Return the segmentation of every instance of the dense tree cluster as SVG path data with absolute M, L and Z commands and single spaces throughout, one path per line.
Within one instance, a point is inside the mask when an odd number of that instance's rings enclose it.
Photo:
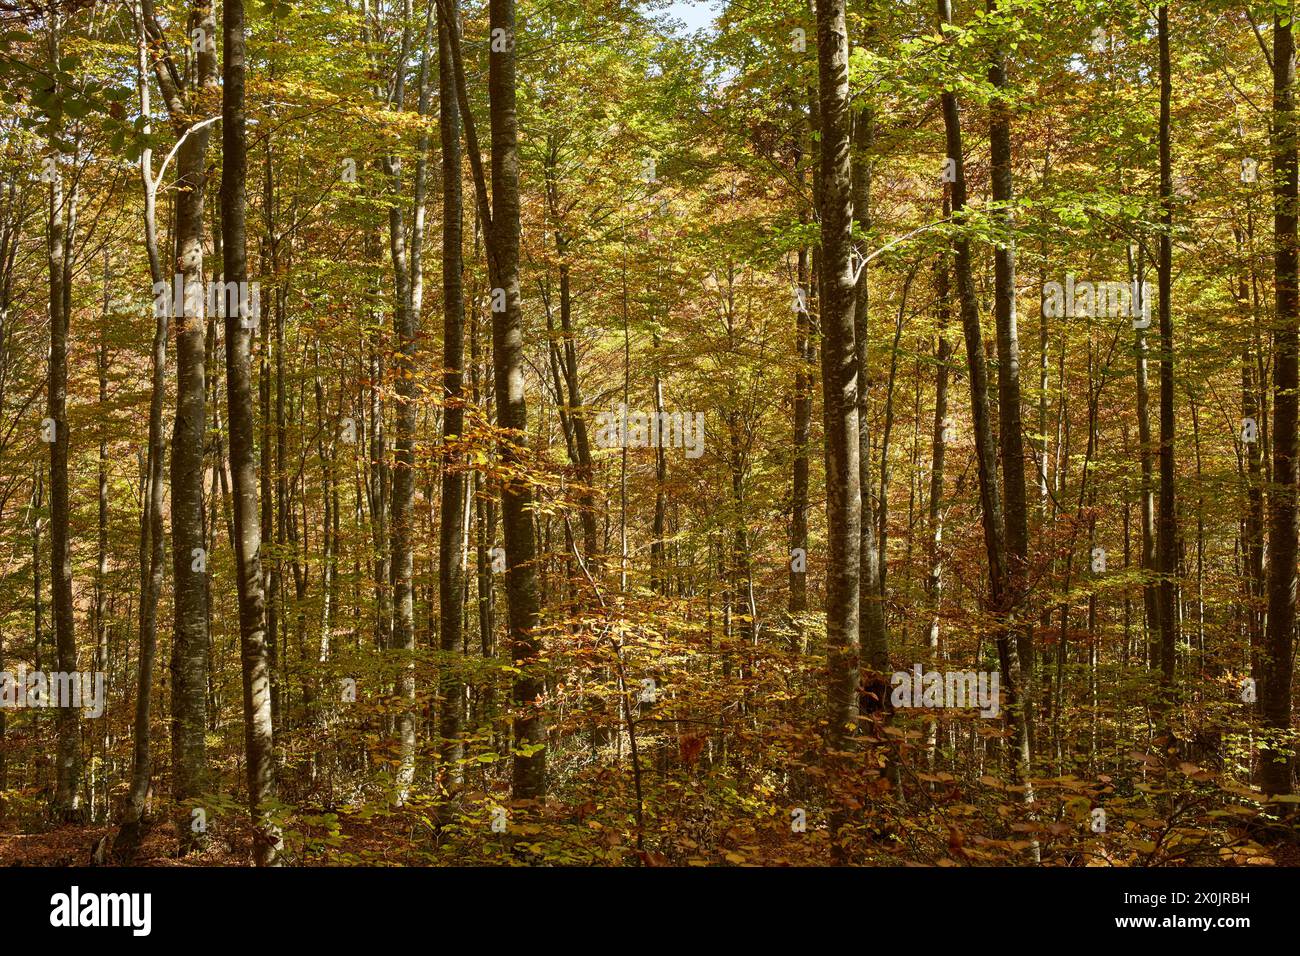
M 998 0 L 773 0 L 718 4 L 711 28 L 688 33 L 661 1 L 273 0 L 32 0 L 0 11 L 0 834 L 76 828 L 107 834 L 122 863 L 165 851 L 199 862 L 710 864 L 1268 864 L 1296 834 L 1293 693 L 1300 520 L 1300 312 L 1295 51 L 1290 3 Z

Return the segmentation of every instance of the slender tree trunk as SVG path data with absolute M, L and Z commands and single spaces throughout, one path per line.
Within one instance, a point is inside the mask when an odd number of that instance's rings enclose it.
M 275 770 L 270 698 L 270 672 L 265 631 L 265 598 L 262 571 L 250 353 L 259 305 L 248 289 L 245 220 L 247 153 L 244 108 L 245 66 L 244 0 L 223 0 L 224 54 L 221 209 L 224 282 L 236 285 L 239 309 L 230 309 L 231 295 L 224 295 L 227 392 L 230 464 L 233 489 L 234 530 L 248 791 L 255 832 L 254 857 L 258 866 L 277 866 L 281 835 L 270 819 L 269 803 L 275 795 Z
M 1140 483 L 1141 567 L 1147 576 L 1158 570 L 1155 542 L 1155 490 L 1152 435 L 1150 424 L 1150 398 L 1147 333 L 1144 327 L 1135 329 L 1135 350 L 1136 407 L 1138 423 Z M 1143 594 L 1146 637 L 1146 656 L 1148 667 L 1154 670 L 1160 666 L 1157 584 L 1148 578 L 1143 585 Z M 1130 250 L 1130 267 L 1136 292 L 1134 305 L 1135 315 L 1148 315 L 1149 304 L 1146 295 L 1142 251 L 1140 246 L 1136 258 Z
M 946 510 L 944 505 L 946 444 L 948 439 L 949 380 L 952 346 L 947 334 L 951 321 L 951 256 L 946 249 L 939 253 L 935 267 L 937 335 L 935 384 L 935 403 L 931 442 L 931 464 L 928 515 L 929 536 L 927 546 L 928 572 L 925 584 L 927 611 L 924 639 L 933 667 L 943 658 L 941 638 L 941 615 L 944 587 L 943 533 Z M 926 746 L 930 767 L 934 766 L 938 753 L 938 732 L 939 720 L 930 722 L 927 731 Z M 950 214 L 950 202 L 946 186 L 942 203 L 942 218 L 946 220 Z
M 667 479 L 667 454 L 664 440 L 655 441 L 655 502 L 651 541 L 651 590 L 657 593 L 667 594 L 670 576 L 667 565 L 664 539 L 666 535 L 666 499 L 665 486 Z M 653 335 L 654 361 L 652 385 L 652 398 L 656 424 L 662 422 L 664 409 L 662 380 L 660 372 L 659 351 L 659 336 L 656 331 Z M 743 512 L 739 518 L 743 523 Z M 737 484 L 733 478 L 733 488 Z
M 67 342 L 71 313 L 72 247 L 75 240 L 76 186 L 65 192 L 63 177 L 58 165 L 60 150 L 51 142 L 52 174 L 49 193 L 48 238 L 50 344 L 48 362 L 48 395 L 46 428 L 50 452 L 50 550 L 52 603 L 58 671 L 68 676 L 78 671 L 69 540 L 69 519 L 67 391 Z M 57 708 L 56 785 L 52 815 L 59 820 L 74 820 L 81 812 L 80 792 L 81 762 L 79 732 L 80 710 L 69 702 L 53 700 Z M 61 16 L 51 8 L 48 43 L 51 63 L 58 63 L 61 51 L 59 33 Z
M 882 480 L 880 499 L 872 493 L 871 448 L 869 417 L 870 380 L 868 358 L 869 328 L 869 291 L 867 266 L 863 262 L 855 282 L 853 319 L 855 352 L 857 367 L 857 407 L 859 490 L 862 502 L 859 526 L 860 554 L 859 641 L 861 663 L 877 675 L 870 683 L 878 697 L 883 697 L 885 683 L 882 675 L 888 668 L 888 639 L 884 609 L 884 582 L 886 489 Z M 851 207 L 861 226 L 859 240 L 865 241 L 872 228 L 871 207 L 872 166 L 870 156 L 874 135 L 872 111 L 868 107 L 856 118 L 851 166 L 852 192 Z M 887 466 L 887 439 L 882 444 L 882 476 Z M 883 700 L 876 700 L 871 706 L 883 707 Z M 877 515 L 880 519 L 879 542 L 877 534 Z
M 928 564 L 929 570 L 926 585 L 928 609 L 925 639 L 933 660 L 938 660 L 940 648 L 940 614 L 943 591 L 943 541 L 945 470 L 947 434 L 949 371 L 953 347 L 946 334 L 951 321 L 950 270 L 951 258 L 947 251 L 940 251 L 935 268 L 937 335 L 935 385 L 935 406 L 932 429 L 932 451 L 928 515 L 929 527 Z M 943 218 L 947 219 L 951 211 L 946 189 L 943 204 Z
M 1158 33 L 1160 68 L 1160 102 L 1159 143 L 1161 228 L 1158 247 L 1159 323 L 1161 347 L 1160 384 L 1159 507 L 1157 525 L 1157 553 L 1160 578 L 1158 593 L 1158 619 L 1160 628 L 1162 683 L 1171 690 L 1174 682 L 1178 624 L 1175 601 L 1177 574 L 1177 533 L 1175 503 L 1175 446 L 1173 341 L 1171 310 L 1173 195 L 1170 118 L 1171 74 L 1167 4 L 1158 7 Z
M 792 413 L 794 457 L 792 468 L 790 559 L 788 610 L 792 616 L 807 611 L 807 568 L 809 492 L 809 444 L 811 425 L 812 393 L 815 386 L 811 368 L 814 358 L 810 319 L 813 297 L 809 250 L 802 248 L 798 251 L 795 344 L 796 362 Z M 804 213 L 800 216 L 805 222 L 808 216 Z
M 1273 482 L 1269 505 L 1269 549 L 1268 612 L 1265 651 L 1267 669 L 1261 710 L 1269 736 L 1261 756 L 1258 781 L 1266 795 L 1291 794 L 1293 757 L 1287 752 L 1292 745 L 1278 738 L 1290 733 L 1297 579 L 1297 538 L 1300 531 L 1300 511 L 1297 507 L 1298 458 L 1300 454 L 1297 429 L 1298 390 L 1300 386 L 1297 345 L 1300 328 L 1300 297 L 1297 284 L 1297 203 L 1300 199 L 1300 182 L 1297 171 L 1297 129 L 1294 98 L 1295 50 L 1292 21 L 1289 14 L 1276 14 L 1273 32 L 1273 117 L 1272 132 L 1275 233 L 1275 288 L 1273 468 Z
M 17 200 L 17 180 L 11 179 L 6 190 L 7 209 L 0 216 L 0 408 L 7 407 L 12 355 L 10 348 L 11 324 L 9 320 L 9 311 L 12 301 L 13 258 L 21 238 L 26 215 L 25 204 Z M 0 708 L 0 791 L 9 790 L 7 746 L 7 721 L 4 708 Z M 7 670 L 3 635 L 0 633 L 0 671 Z M 7 449 L 9 441 L 0 442 L 0 450 Z
M 203 260 L 203 213 L 207 174 L 205 166 L 211 125 L 192 121 L 184 127 L 184 139 L 177 154 L 176 259 L 183 290 L 182 312 L 177 318 L 177 393 L 171 457 L 171 508 L 175 605 L 171 670 L 173 798 L 178 805 L 194 799 L 207 789 L 206 741 L 209 638 L 206 540 L 204 536 L 203 489 L 206 418 L 205 334 L 206 330 Z M 187 33 L 200 38 L 201 51 L 197 55 L 195 91 L 216 89 L 216 26 L 211 8 L 195 7 L 190 14 Z M 191 808 L 178 806 L 176 818 L 182 854 L 201 843 L 203 828 L 192 826 Z
M 493 364 L 499 425 L 505 430 L 500 443 L 501 464 L 509 470 L 523 467 L 523 443 L 527 435 L 521 295 L 519 272 L 520 208 L 515 69 L 516 21 L 514 0 L 489 0 L 489 28 L 500 41 L 492 44 L 489 63 L 489 94 L 491 129 L 491 213 L 486 226 L 493 297 L 503 299 L 504 308 L 493 312 Z M 537 630 L 540 612 L 537 578 L 532 489 L 524 480 L 504 481 L 501 506 L 507 567 L 506 584 L 512 658 L 519 671 L 513 686 L 515 750 L 512 791 L 515 801 L 536 801 L 545 798 L 545 729 L 539 701 L 544 688 L 539 659 L 542 642 Z
M 1247 504 L 1243 524 L 1243 544 L 1246 585 L 1245 616 L 1252 675 L 1258 682 L 1263 672 L 1263 617 L 1261 612 L 1266 593 L 1264 570 L 1264 489 L 1262 471 L 1262 410 L 1260 406 L 1260 384 L 1257 380 L 1257 360 L 1249 343 L 1241 351 L 1241 401 L 1243 422 L 1254 422 L 1253 440 L 1247 441 L 1243 437 Z M 1247 279 L 1244 273 L 1238 287 L 1238 303 L 1245 317 L 1253 317 Z M 1238 251 L 1244 251 L 1243 238 L 1238 230 Z M 1256 696 L 1256 709 L 1263 702 Z
M 474 515 L 476 597 L 476 612 L 479 652 L 485 661 L 496 657 L 494 583 L 488 551 L 495 541 L 496 511 L 493 501 L 486 492 L 486 476 L 479 470 L 472 473 L 471 492 Z M 477 406 L 481 405 L 490 414 L 490 392 L 480 386 L 480 335 L 477 315 L 470 320 L 470 376 L 471 400 Z M 495 688 L 489 685 L 483 692 L 477 726 L 491 726 L 496 710 Z
M 969 237 L 959 231 L 953 240 L 955 280 L 966 345 L 980 493 L 981 514 L 988 564 L 989 587 L 985 607 L 998 624 L 995 636 L 1007 705 L 1003 708 L 1016 750 L 1015 771 L 1017 779 L 1023 781 L 1028 775 L 1028 751 L 1019 702 L 1020 668 L 1017 645 L 1009 633 L 1007 624 L 1013 601 L 1003 512 L 997 472 L 997 450 L 994 441 L 990 410 L 988 376 L 979 313 L 979 306 L 973 278 Z M 950 90 L 943 92 L 941 102 L 944 119 L 948 157 L 953 174 L 952 209 L 955 222 L 959 227 L 964 223 L 967 200 L 959 106 L 956 95 Z M 939 24 L 952 24 L 951 0 L 936 0 Z
M 999 433 L 1011 610 L 1017 619 L 1028 588 L 1028 512 L 1022 420 L 1019 343 L 1016 302 L 1016 256 L 1010 111 L 1005 101 L 998 97 L 991 106 L 990 133 L 992 198 L 996 235 L 994 249 L 994 311 L 997 334 Z M 1014 621 L 1013 626 L 1022 678 L 1019 697 L 1023 704 L 1018 725 L 1022 738 L 1017 743 L 1027 771 L 1031 733 L 1034 655 L 1033 640 L 1027 621 Z M 1000 41 L 996 44 L 988 73 L 989 82 L 1000 98 L 1006 94 L 1007 74 L 1004 51 Z M 997 14 L 1002 5 L 999 0 L 986 0 L 989 14 Z
M 553 139 L 548 144 L 544 169 L 547 210 L 554 224 L 554 235 L 559 277 L 559 309 L 562 348 L 552 345 L 556 367 L 556 393 L 571 461 L 576 466 L 579 484 L 580 522 L 582 527 L 584 556 L 590 570 L 595 572 L 600 564 L 596 498 L 590 440 L 582 393 L 572 315 L 571 270 L 568 251 L 569 241 L 564 228 L 564 214 L 557 177 L 558 147 Z M 548 332 L 552 320 L 548 309 Z
M 397 780 L 399 802 L 404 802 L 415 775 L 416 725 L 414 660 L 410 659 L 415 649 L 412 526 L 412 507 L 414 496 L 414 453 L 417 391 L 415 385 L 417 338 L 422 295 L 422 236 L 424 228 L 428 134 L 422 131 L 417 152 L 414 188 L 414 211 L 409 252 L 401 208 L 401 164 L 395 156 L 385 161 L 395 193 L 389 209 L 390 248 L 395 280 L 394 304 L 396 423 L 396 432 L 391 509 L 391 572 L 393 584 L 393 650 L 406 657 L 398 682 L 398 693 L 406 702 L 396 721 L 402 757 Z M 418 94 L 418 115 L 427 113 L 429 101 L 429 54 L 432 43 L 432 4 L 427 9 Z M 403 38 L 394 106 L 400 111 L 404 105 L 404 78 L 409 40 Z M 411 13 L 410 0 L 405 0 L 404 17 L 409 20 Z
M 559 268 L 560 288 L 560 315 L 563 338 L 563 370 L 580 480 L 584 483 L 580 495 L 582 510 L 580 517 L 586 559 L 593 572 L 601 566 L 603 557 L 598 541 L 594 466 L 581 386 L 578 373 L 579 369 L 572 317 L 570 265 L 567 256 L 567 240 L 558 230 L 556 235 L 557 253 L 561 259 Z
M 1040 550 L 1044 550 L 1044 539 L 1048 529 L 1049 499 L 1048 419 L 1050 370 L 1049 323 L 1045 306 L 1047 274 L 1049 263 L 1046 237 L 1039 241 L 1041 255 L 1039 309 L 1037 441 L 1036 445 L 1038 470 L 1037 539 Z M 1050 146 L 1045 151 L 1041 186 L 1045 192 L 1049 185 L 1051 170 Z M 1033 659 L 1025 663 L 1029 670 L 1031 683 L 1038 671 L 1040 652 L 1036 652 Z M 1039 621 L 1044 628 L 1050 625 L 1050 607 L 1044 604 Z M 1038 695 L 1034 694 L 1027 705 L 1032 718 L 1036 710 Z M 1034 744 L 1034 725 L 1031 718 L 1031 745 Z
M 463 208 L 459 113 L 446 17 L 458 17 L 458 0 L 446 0 L 446 7 L 438 7 L 439 56 L 439 104 L 443 189 L 442 264 L 444 327 L 443 343 L 444 389 L 443 443 L 445 457 L 441 480 L 441 517 L 439 529 L 439 637 L 444 659 L 439 718 L 440 754 L 448 787 L 463 777 L 457 762 L 461 755 L 461 685 L 454 677 L 450 661 L 463 647 L 464 553 L 460 542 L 466 519 L 464 456 L 449 450 L 450 443 L 460 440 L 464 430 L 464 323 L 462 238 Z
M 887 585 L 886 563 L 889 514 L 889 486 L 892 474 L 889 455 L 895 415 L 895 403 L 900 347 L 910 289 L 920 265 L 919 260 L 909 269 L 902 286 L 894 326 L 894 332 L 889 353 L 890 357 L 880 441 L 880 461 L 878 493 L 874 496 L 877 504 L 874 515 L 869 515 L 864 501 L 864 520 L 874 520 L 877 526 L 879 583 L 878 593 L 882 596 Z M 870 476 L 864 472 L 864 481 L 870 481 Z M 887 648 L 883 659 L 887 666 Z M 865 371 L 861 379 L 866 382 Z M 859 411 L 865 417 L 866 411 Z
M 121 828 L 114 841 L 114 852 L 120 861 L 130 863 L 140 842 L 144 809 L 149 787 L 152 753 L 150 733 L 153 673 L 156 654 L 156 614 L 164 576 L 165 547 L 162 506 L 164 458 L 163 409 L 166 392 L 166 350 L 171 315 L 170 298 L 166 296 L 163 307 L 154 309 L 155 326 L 151 352 L 151 389 L 147 451 L 140 525 L 140 596 L 138 630 L 138 678 L 133 733 L 133 767 Z M 151 148 L 144 146 L 139 163 L 143 190 L 145 247 L 154 288 L 167 285 L 158 246 L 156 218 L 156 187 L 153 177 Z M 146 137 L 150 134 L 151 101 L 147 70 L 147 37 L 141 11 L 137 7 L 137 80 Z
M 44 523 L 40 515 L 45 508 L 44 489 L 44 469 L 37 464 L 35 472 L 30 510 L 32 517 L 32 580 L 34 657 L 37 670 L 43 670 L 44 616 L 43 589 L 40 558 L 41 554 L 41 534 Z
M 848 46 L 844 0 L 817 0 L 818 110 L 820 125 L 820 186 L 818 193 L 821 244 L 820 287 L 827 503 L 826 619 L 830 714 L 830 746 L 842 750 L 855 732 L 858 715 L 858 678 L 862 504 L 858 389 L 859 381 L 854 318 L 856 293 L 851 256 L 851 232 L 853 213 L 848 71 Z
M 106 617 L 110 506 L 108 462 L 109 445 L 106 430 L 101 423 L 97 459 L 97 532 L 94 582 L 92 628 L 95 644 L 93 672 L 105 674 L 106 693 L 111 692 L 112 674 L 109 657 L 109 625 Z M 109 255 L 105 249 L 104 267 L 103 307 L 96 351 L 97 397 L 101 408 L 107 407 L 109 399 L 108 382 L 109 351 L 106 332 L 110 306 L 109 283 Z M 96 786 L 93 769 L 97 762 L 101 770 L 99 778 L 108 794 L 110 758 L 109 743 L 110 719 L 97 721 L 98 738 L 101 744 L 101 756 L 96 762 L 93 751 L 94 735 L 91 754 L 92 774 L 89 784 L 91 822 L 99 822 L 102 816 L 96 813 Z

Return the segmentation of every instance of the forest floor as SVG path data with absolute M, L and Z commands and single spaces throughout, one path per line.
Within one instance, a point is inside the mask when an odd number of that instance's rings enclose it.
M 95 847 L 107 835 L 107 858 L 102 865 L 113 866 L 111 842 L 116 833 L 116 826 L 65 824 L 34 833 L 0 832 L 0 867 L 83 867 L 96 865 L 93 858 Z M 209 841 L 203 850 L 178 859 L 178 841 L 171 823 L 159 822 L 150 828 L 132 865 L 144 867 L 250 867 L 252 855 L 242 832 L 227 833 Z M 382 866 L 391 865 L 446 865 L 444 861 L 413 859 L 401 851 L 402 840 L 393 841 L 394 833 L 372 824 L 359 824 L 349 827 L 349 851 L 333 857 L 329 851 L 313 853 L 306 863 L 315 866 L 344 865 Z M 806 866 L 827 864 L 824 854 L 790 854 L 788 846 L 749 846 L 744 855 L 728 853 L 715 859 L 696 861 L 694 865 Z M 1300 843 L 1284 841 L 1269 845 L 1268 856 L 1270 864 L 1282 867 L 1300 867 Z M 671 866 L 658 852 L 645 855 L 631 854 L 605 865 Z M 892 855 L 876 859 L 873 865 L 900 866 L 927 865 Z M 507 862 L 478 859 L 476 865 Z M 952 859 L 943 865 L 962 865 Z
M 44 832 L 27 834 L 0 833 L 0 867 L 25 866 L 92 866 L 92 849 L 103 836 L 116 834 L 116 826 L 62 825 Z M 154 867 L 177 866 L 247 866 L 247 854 L 240 850 L 236 851 L 220 841 L 215 841 L 202 853 L 180 859 L 176 857 L 177 841 L 171 825 L 160 825 L 151 829 L 141 846 L 135 865 Z

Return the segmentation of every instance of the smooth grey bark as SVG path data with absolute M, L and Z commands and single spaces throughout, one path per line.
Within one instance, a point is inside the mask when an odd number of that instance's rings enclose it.
M 321 590 L 322 606 L 319 636 L 315 650 L 316 663 L 324 670 L 331 657 L 333 629 L 337 605 L 337 569 L 339 538 L 339 481 L 337 469 L 337 446 L 338 434 L 332 427 L 332 422 L 341 419 L 341 412 L 332 419 L 328 416 L 320 346 L 318 341 L 313 344 L 312 351 L 316 373 L 313 377 L 313 388 L 316 417 L 317 453 L 322 475 L 321 570 Z M 331 708 L 327 692 L 320 694 L 323 683 L 322 675 L 313 680 L 315 704 L 314 724 L 326 729 L 330 724 Z M 311 764 L 313 780 L 318 770 L 318 755 L 313 754 Z
M 933 659 L 937 661 L 940 648 L 941 630 L 940 612 L 943 598 L 943 549 L 945 473 L 948 415 L 949 366 L 952 360 L 952 345 L 947 334 L 952 319 L 951 298 L 951 257 L 947 250 L 941 250 L 934 269 L 937 329 L 935 387 L 935 407 L 932 426 L 930 483 L 928 509 L 928 575 L 926 581 L 927 614 L 925 640 Z M 950 216 L 950 203 L 946 187 L 942 205 L 942 219 Z
M 272 541 L 275 535 L 275 482 L 276 470 L 275 421 L 272 408 L 272 373 L 274 352 L 271 321 L 263 321 L 261 329 L 258 396 L 261 419 L 261 447 L 259 476 L 259 493 L 260 505 L 259 528 L 261 541 Z M 266 632 L 271 687 L 270 691 L 273 734 L 279 725 L 280 713 L 277 648 L 279 593 L 279 562 L 278 558 L 263 562 L 263 587 L 265 598 Z M 274 196 L 270 154 L 268 141 L 264 177 L 264 199 L 269 218 L 274 221 Z M 271 275 L 276 273 L 276 239 L 272 234 L 261 247 L 259 259 L 264 270 L 269 264 Z
M 255 319 L 245 284 L 248 280 L 245 214 L 247 162 L 247 147 L 244 109 L 245 67 L 245 29 L 243 0 L 223 0 L 224 58 L 221 207 L 223 279 L 239 288 L 239 308 L 232 309 L 229 295 L 225 295 L 225 339 L 230 468 L 233 491 L 233 517 L 240 632 L 240 646 L 248 794 L 254 826 L 254 860 L 260 866 L 279 865 L 280 833 L 270 818 L 269 804 L 275 793 L 275 763 L 270 693 L 270 664 L 266 642 L 264 585 L 261 564 L 261 549 L 250 358 Z
M 414 449 L 417 412 L 415 377 L 419 315 L 422 305 L 422 237 L 425 215 L 427 132 L 420 133 L 414 180 L 414 207 L 409 251 L 401 206 L 401 163 L 396 156 L 384 161 L 394 190 L 389 210 L 390 253 L 394 272 L 394 330 L 397 346 L 394 356 L 396 411 L 390 530 L 391 576 L 393 587 L 393 614 L 392 649 L 405 657 L 396 690 L 406 703 L 396 720 L 401 759 L 397 774 L 398 802 L 404 802 L 414 779 L 416 743 L 415 684 L 413 653 L 415 649 L 412 526 L 414 490 Z M 426 114 L 429 103 L 429 60 L 433 19 L 431 3 L 427 10 L 417 95 L 419 115 Z M 409 29 L 405 27 L 392 104 L 399 110 L 404 108 L 405 72 L 410 46 Z M 411 15 L 411 0 L 404 0 L 403 15 L 408 22 Z
M 163 429 L 163 409 L 166 393 L 166 357 L 171 311 L 169 306 L 155 310 L 155 325 L 151 353 L 151 391 L 139 543 L 140 585 L 137 691 L 133 730 L 133 765 L 121 828 L 114 840 L 114 854 L 121 862 L 130 863 L 139 844 L 151 772 L 152 751 L 150 731 L 153 675 L 156 656 L 156 629 L 157 607 L 164 576 L 165 544 L 162 507 L 164 488 L 163 471 L 166 452 Z M 158 245 L 156 214 L 156 189 L 152 167 L 152 151 L 146 141 L 139 162 L 143 194 L 144 244 L 153 284 L 166 283 Z M 137 59 L 136 76 L 146 137 L 152 132 L 147 53 L 148 41 L 143 16 L 138 5 L 132 9 L 136 22 Z
M 803 247 L 798 251 L 797 287 L 802 294 L 802 304 L 796 308 L 795 326 L 795 368 L 792 409 L 792 434 L 794 454 L 792 469 L 790 546 L 791 550 L 791 569 L 789 573 L 788 610 L 792 616 L 808 610 L 806 562 L 809 533 L 808 525 L 810 474 L 809 445 L 811 426 L 812 396 L 815 380 L 810 367 L 814 360 L 810 314 L 814 302 L 809 250 Z M 805 560 L 802 570 L 794 570 L 795 553 L 801 553 Z
M 1048 527 L 1049 483 L 1048 421 L 1050 366 L 1049 326 L 1046 306 L 1046 286 L 1049 263 L 1046 237 L 1040 239 L 1040 251 L 1038 347 L 1038 386 L 1036 455 L 1037 459 L 1037 539 L 1041 550 Z M 1045 192 L 1049 186 L 1051 171 L 1051 155 L 1050 146 L 1045 150 L 1041 180 L 1042 188 Z M 1050 609 L 1044 607 L 1041 620 L 1045 627 L 1050 622 Z M 1036 671 L 1038 662 L 1036 658 L 1029 666 Z
M 858 716 L 861 538 L 862 514 L 858 388 L 859 363 L 855 340 L 855 284 L 850 253 L 853 211 L 848 71 L 848 45 L 844 0 L 816 0 L 820 144 L 818 201 L 821 239 L 819 267 L 824 401 L 828 556 L 826 563 L 826 624 L 830 742 L 832 749 L 843 749 L 855 731 Z
M 879 676 L 888 670 L 888 638 L 884 610 L 885 506 L 883 481 L 879 501 L 872 491 L 868 348 L 869 338 L 869 269 L 864 261 L 857 272 L 853 317 L 855 354 L 857 367 L 857 407 L 859 490 L 861 501 L 859 528 L 860 553 L 859 600 L 859 650 L 862 664 Z M 854 124 L 854 149 L 851 161 L 852 209 L 861 227 L 859 241 L 864 241 L 872 229 L 871 204 L 872 167 L 870 152 L 874 139 L 874 116 L 868 107 L 858 115 Z M 872 682 L 878 695 L 883 685 L 883 678 L 878 676 Z M 886 466 L 888 448 L 882 444 L 882 475 Z M 872 706 L 881 706 L 883 702 L 878 700 Z
M 516 21 L 514 0 L 489 0 L 489 29 L 502 31 L 505 42 L 489 54 L 489 94 L 491 129 L 492 214 L 488 228 L 493 288 L 504 291 L 505 309 L 493 314 L 493 362 L 499 425 L 506 430 L 499 446 L 503 466 L 517 469 L 523 466 L 522 446 L 528 429 L 525 396 L 522 315 L 519 274 L 520 209 L 515 70 Z M 539 700 L 545 684 L 538 670 L 541 640 L 536 631 L 540 611 L 536 577 L 532 489 L 526 482 L 516 479 L 502 483 L 502 522 L 507 565 L 506 582 L 510 638 L 514 665 L 520 669 L 513 686 L 515 752 L 512 777 L 512 794 L 516 800 L 539 800 L 545 797 L 545 731 Z
M 1255 441 L 1243 442 L 1244 478 L 1246 489 L 1246 507 L 1242 523 L 1242 546 L 1245 568 L 1245 606 L 1243 610 L 1250 653 L 1251 673 L 1258 680 L 1264 671 L 1263 660 L 1264 618 L 1261 610 L 1267 593 L 1265 578 L 1264 549 L 1265 512 L 1262 467 L 1262 415 L 1261 388 L 1263 384 L 1258 373 L 1258 358 L 1254 353 L 1254 333 L 1241 352 L 1241 403 L 1243 420 L 1252 420 L 1258 425 Z M 1259 319 L 1252 306 L 1250 287 L 1253 283 L 1253 264 L 1249 276 L 1244 272 L 1240 277 L 1235 291 L 1242 318 L 1255 325 Z M 1238 254 L 1245 255 L 1246 237 L 1239 228 L 1234 230 Z M 1256 711 L 1262 706 L 1262 700 L 1257 696 Z
M 167 99 L 173 127 L 183 139 L 177 152 L 176 267 L 182 278 L 183 302 L 177 321 L 177 388 L 170 468 L 174 598 L 173 642 L 171 668 L 172 734 L 172 797 L 177 805 L 196 799 L 207 787 L 206 741 L 209 646 L 207 563 L 203 502 L 206 385 L 205 352 L 206 325 L 203 262 L 203 216 L 207 176 L 206 157 L 211 125 L 193 114 L 194 102 L 205 91 L 215 91 L 217 84 L 216 27 L 212 9 L 195 4 L 188 17 L 187 36 L 201 39 L 187 98 L 171 80 L 174 74 L 169 57 L 155 59 L 155 73 Z M 202 842 L 203 829 L 192 826 L 190 807 L 177 807 L 176 820 L 182 855 Z M 146 22 L 156 43 L 165 42 L 153 11 L 152 0 L 144 0 Z

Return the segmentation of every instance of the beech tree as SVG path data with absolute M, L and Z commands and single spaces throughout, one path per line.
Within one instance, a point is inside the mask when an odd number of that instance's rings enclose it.
M 818 176 L 818 211 L 820 226 L 819 289 L 823 397 L 826 434 L 825 448 L 828 552 L 826 634 L 829 680 L 831 746 L 842 747 L 854 731 L 858 714 L 859 590 L 862 508 L 859 460 L 858 356 L 854 336 L 855 285 L 851 257 L 851 232 L 853 217 L 848 90 L 848 39 L 842 0 L 820 0 L 816 5 L 817 26 L 819 171 Z
M 1297 506 L 1297 459 L 1300 454 L 1300 434 L 1297 430 L 1297 391 L 1300 387 L 1300 362 L 1297 339 L 1300 332 L 1300 298 L 1297 259 L 1297 204 L 1300 200 L 1294 94 L 1295 76 L 1295 48 L 1291 15 L 1279 13 L 1274 18 L 1272 53 L 1273 93 L 1273 120 L 1271 128 L 1274 217 L 1274 277 L 1275 317 L 1273 389 L 1273 483 L 1269 505 L 1269 568 L 1266 648 L 1267 666 L 1263 681 L 1262 708 L 1266 724 L 1274 734 L 1290 728 L 1296 606 L 1296 563 L 1300 516 Z M 1291 794 L 1293 758 L 1272 741 L 1259 766 L 1260 783 L 1267 794 Z
M 257 314 L 246 290 L 248 279 L 245 221 L 247 151 L 244 106 L 245 74 L 245 26 L 242 0 L 223 0 L 223 38 L 224 42 L 221 213 L 224 281 L 237 290 L 238 308 L 232 310 L 227 293 L 225 324 L 230 467 L 233 484 L 236 570 L 240 616 L 240 644 L 249 799 L 259 838 L 254 853 L 258 866 L 276 865 L 280 836 L 269 816 L 268 802 L 273 798 L 275 777 L 269 667 L 265 627 L 265 599 L 261 566 L 261 544 L 257 497 L 253 404 L 249 353 Z

